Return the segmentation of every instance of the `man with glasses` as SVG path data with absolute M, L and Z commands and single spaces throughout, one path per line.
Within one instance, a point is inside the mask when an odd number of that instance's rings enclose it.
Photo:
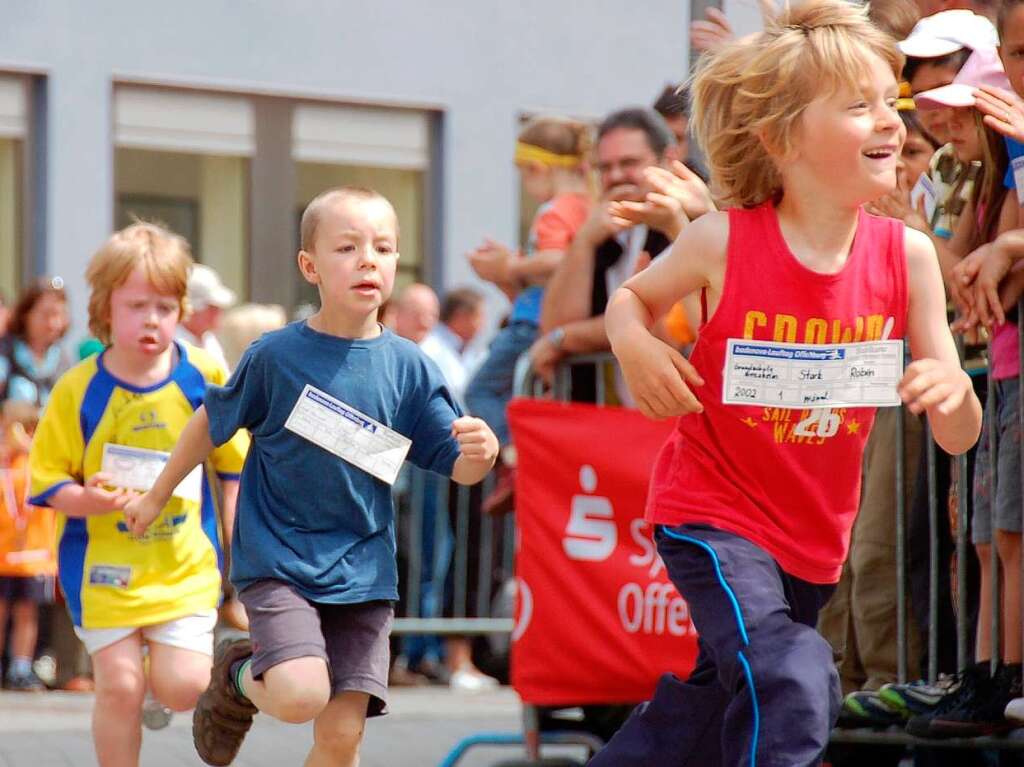
M 545 290 L 541 321 L 541 336 L 529 352 L 535 370 L 546 376 L 563 356 L 609 349 L 602 318 L 608 298 L 623 282 L 664 251 L 689 219 L 701 213 L 710 203 L 706 188 L 695 175 L 680 167 L 677 140 L 660 115 L 650 109 L 630 108 L 610 113 L 598 127 L 595 161 L 600 180 L 601 196 Z M 573 376 L 573 399 L 595 400 L 596 380 L 592 369 Z M 626 203 L 630 209 L 629 220 L 623 218 L 623 209 L 614 203 Z

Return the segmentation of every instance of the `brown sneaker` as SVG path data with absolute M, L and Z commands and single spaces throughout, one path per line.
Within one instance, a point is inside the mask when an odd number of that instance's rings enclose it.
M 230 674 L 231 664 L 252 654 L 251 642 L 247 639 L 225 639 L 219 643 L 215 652 L 210 684 L 200 697 L 193 712 L 193 741 L 198 754 L 203 761 L 216 767 L 224 767 L 234 760 L 258 710 L 251 702 L 238 694 Z

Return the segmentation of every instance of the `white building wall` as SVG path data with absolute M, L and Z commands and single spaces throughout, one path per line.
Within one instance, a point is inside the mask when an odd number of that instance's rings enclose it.
M 48 208 L 47 269 L 64 276 L 73 294 L 77 330 L 84 329 L 84 262 L 111 229 L 114 194 L 111 91 L 113 82 L 155 83 L 329 99 L 345 102 L 426 107 L 443 111 L 445 283 L 450 287 L 470 278 L 462 255 L 487 235 L 511 242 L 516 238 L 518 187 L 511 158 L 518 115 L 529 110 L 597 117 L 616 107 L 650 103 L 665 83 L 686 74 L 688 3 L 683 0 L 521 0 L 515 4 L 490 0 L 375 0 L 366 3 L 355 0 L 178 0 L 174 2 L 103 0 L 0 0 L 0 70 L 31 70 L 47 76 L 49 97 L 47 190 Z M 757 14 L 752 0 L 735 0 L 730 12 L 744 29 Z

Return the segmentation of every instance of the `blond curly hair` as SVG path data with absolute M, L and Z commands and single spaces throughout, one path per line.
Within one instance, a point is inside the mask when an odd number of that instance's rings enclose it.
M 898 78 L 904 60 L 893 39 L 869 21 L 867 9 L 844 0 L 807 0 L 766 19 L 764 31 L 703 55 L 692 80 L 692 127 L 696 139 L 705 151 L 716 191 L 724 202 L 750 207 L 781 195 L 782 177 L 772 155 L 783 156 L 790 148 L 802 114 L 811 102 L 847 86 L 859 91 L 873 55 L 882 59 Z

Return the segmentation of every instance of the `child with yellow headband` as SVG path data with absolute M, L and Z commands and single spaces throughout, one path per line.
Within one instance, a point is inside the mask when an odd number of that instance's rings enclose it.
M 515 159 L 526 193 L 541 204 L 532 222 L 525 254 L 514 253 L 503 245 L 487 240 L 468 256 L 471 266 L 480 277 L 497 285 L 514 301 L 508 323 L 493 340 L 487 359 L 467 386 L 466 403 L 471 412 L 485 420 L 494 431 L 502 445 L 510 443 L 505 408 L 512 394 L 515 363 L 519 356 L 530 348 L 538 333 L 543 287 L 558 265 L 588 215 L 591 199 L 587 162 L 591 144 L 589 127 L 581 123 L 556 117 L 542 117 L 531 120 L 520 132 L 516 146 Z

